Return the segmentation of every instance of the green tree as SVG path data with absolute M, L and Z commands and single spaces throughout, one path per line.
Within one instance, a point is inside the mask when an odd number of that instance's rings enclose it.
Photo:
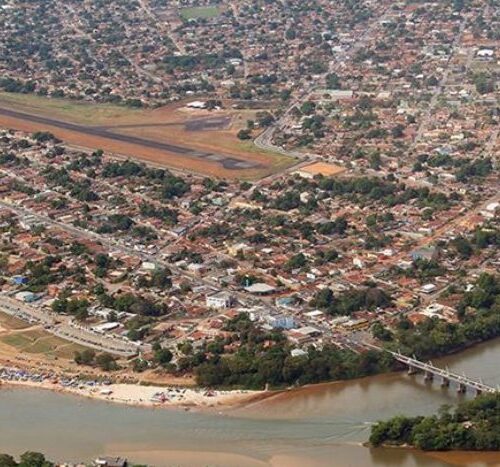
M 48 461 L 42 453 L 28 451 L 21 455 L 20 460 L 19 467 L 53 467 L 53 463 Z
M 170 363 L 172 360 L 173 356 L 172 352 L 169 349 L 161 348 L 155 352 L 155 361 L 163 367 L 167 367 Z
M 7 454 L 0 454 L 0 466 L 3 467 L 16 467 L 19 465 L 18 464 L 13 457 Z
M 118 365 L 115 358 L 111 355 L 108 353 L 102 353 L 97 356 L 95 360 L 97 365 L 104 371 L 114 371 L 118 369 Z
M 307 264 L 307 260 L 304 254 L 302 253 L 298 253 L 290 258 L 286 263 L 284 268 L 288 271 L 295 269 L 301 268 Z
M 247 140 L 251 139 L 251 130 L 247 129 L 241 129 L 237 134 L 238 139 L 243 140 Z
M 95 351 L 91 349 L 86 349 L 81 352 L 75 352 L 74 361 L 78 364 L 88 365 L 92 365 L 94 362 L 96 355 Z
M 383 341 L 389 341 L 393 340 L 393 336 L 392 332 L 385 327 L 379 322 L 375 322 L 371 327 L 372 335 L 376 338 Z

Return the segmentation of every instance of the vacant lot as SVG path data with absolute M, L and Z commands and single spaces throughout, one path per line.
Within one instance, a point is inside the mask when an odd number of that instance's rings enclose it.
M 293 164 L 294 159 L 278 154 L 262 151 L 247 143 L 239 141 L 236 136 L 237 132 L 246 125 L 247 120 L 255 118 L 256 110 L 188 110 L 182 102 L 157 109 L 132 109 L 120 106 L 87 104 L 58 99 L 49 99 L 36 96 L 0 93 L 0 126 L 31 132 L 42 130 L 50 131 L 69 144 L 92 149 L 100 148 L 108 152 L 178 169 L 227 178 L 255 179 L 274 173 Z

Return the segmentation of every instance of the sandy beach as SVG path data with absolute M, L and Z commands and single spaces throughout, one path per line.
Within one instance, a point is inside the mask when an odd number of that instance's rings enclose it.
M 154 386 L 145 386 L 133 384 L 115 384 L 92 386 L 83 384 L 77 387 L 68 387 L 60 384 L 47 381 L 40 382 L 26 381 L 0 381 L 0 387 L 17 386 L 48 390 L 116 403 L 125 404 L 134 406 L 174 408 L 191 408 L 196 409 L 220 407 L 227 408 L 243 405 L 263 396 L 264 391 L 234 390 L 230 391 L 210 390 L 199 388 L 166 387 Z

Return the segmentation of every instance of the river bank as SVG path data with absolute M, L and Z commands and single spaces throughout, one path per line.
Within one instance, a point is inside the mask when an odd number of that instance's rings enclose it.
M 456 391 L 443 389 L 437 384 L 425 383 L 423 377 L 397 373 L 282 392 L 233 409 L 177 410 L 159 410 L 155 407 L 138 407 L 76 396 L 69 393 L 59 393 L 17 386 L 0 391 L 0 411 L 3 421 L 0 451 L 18 455 L 28 449 L 43 452 L 51 459 L 71 461 L 90 461 L 100 455 L 124 455 L 134 462 L 163 467 L 202 467 L 208 463 L 222 467 L 232 467 L 239 464 L 250 467 L 304 465 L 318 467 L 386 467 L 390 465 L 401 467 L 482 467 L 500 465 L 500 453 L 460 452 L 433 453 L 399 449 L 367 448 L 360 445 L 368 440 L 371 426 L 378 421 L 400 414 L 411 416 L 434 413 L 444 404 L 454 404 L 473 395 L 457 395 Z M 500 340 L 498 339 L 435 363 L 495 385 L 500 384 L 498 361 L 500 357 Z
M 114 403 L 140 407 L 156 407 L 188 409 L 227 409 L 252 408 L 254 404 L 259 405 L 263 400 L 272 405 L 274 400 L 280 401 L 286 398 L 294 399 L 328 390 L 333 387 L 345 384 L 351 381 L 363 384 L 377 378 L 392 378 L 401 376 L 402 371 L 389 372 L 350 380 L 343 380 L 319 383 L 289 388 L 270 390 L 214 390 L 196 387 L 173 385 L 162 385 L 131 383 L 117 383 L 105 384 L 94 381 L 78 381 L 52 375 L 39 382 L 39 375 L 34 367 L 25 370 L 15 367 L 13 371 L 21 371 L 24 375 L 20 378 L 4 378 L 0 369 L 0 387 L 17 386 L 70 394 L 82 397 Z M 476 342 L 472 345 L 439 358 L 436 362 L 446 362 L 466 352 L 470 352 L 488 345 L 487 342 Z M 30 378 L 30 374 L 34 374 L 34 378 Z
M 485 466 L 498 467 L 500 464 L 500 452 L 496 451 L 473 451 L 461 450 L 439 451 L 425 451 L 410 445 L 398 445 L 385 443 L 377 447 L 372 446 L 368 441 L 361 444 L 365 449 L 401 452 L 401 453 L 421 456 L 441 461 L 451 466 Z
M 230 391 L 211 390 L 202 388 L 174 387 L 118 383 L 105 384 L 94 381 L 79 381 L 46 377 L 36 374 L 32 374 L 16 368 L 1 368 L 0 373 L 0 388 L 19 387 L 52 391 L 58 393 L 66 393 L 81 397 L 115 403 L 139 407 L 154 407 L 192 409 L 229 408 L 239 406 L 260 399 L 265 396 L 265 391 L 234 390 Z
M 166 450 L 140 451 L 128 450 L 123 448 L 115 450 L 130 459 L 147 459 L 153 466 L 162 466 L 166 458 L 171 465 L 179 466 L 200 467 L 206 467 L 208 458 L 211 465 L 223 466 L 256 467 L 301 467 L 305 466 L 312 467 L 350 467 L 357 464 L 342 463 L 336 464 L 331 459 L 313 458 L 302 453 L 288 454 L 276 454 L 268 459 L 262 460 L 246 456 L 224 452 L 213 452 L 209 451 L 195 452 L 176 450 Z M 466 451 L 457 453 L 451 452 L 444 453 L 415 451 L 408 453 L 416 459 L 416 466 L 436 467 L 436 462 L 443 466 L 468 467 L 498 467 L 500 463 L 500 453 L 478 452 L 472 452 Z M 395 465 L 399 465 L 397 461 L 407 459 L 407 453 L 401 451 L 401 456 L 394 456 Z M 376 460 L 383 450 L 380 450 L 374 457 L 374 465 L 382 466 Z M 343 446 L 344 449 L 365 449 L 354 445 Z

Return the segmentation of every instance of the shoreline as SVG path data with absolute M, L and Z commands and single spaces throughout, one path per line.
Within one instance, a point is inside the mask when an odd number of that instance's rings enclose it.
M 179 406 L 159 406 L 170 411 L 161 411 L 154 407 L 130 408 L 130 414 L 123 415 L 122 410 L 128 412 L 127 404 L 115 405 L 119 401 L 103 401 L 111 404 L 99 405 L 99 400 L 88 398 L 77 400 L 69 390 L 67 395 L 62 394 L 59 401 L 52 386 L 53 395 L 33 392 L 18 385 L 18 389 L 9 390 L 7 384 L 2 399 L 6 400 L 4 404 L 8 409 L 10 400 L 21 406 L 21 426 L 29 425 L 30 414 L 39 412 L 32 412 L 32 404 L 49 408 L 51 413 L 58 407 L 71 408 L 69 414 L 87 413 L 87 409 L 94 415 L 112 413 L 119 422 L 125 416 L 139 421 L 152 429 L 147 419 L 160 420 L 162 424 L 155 428 L 157 432 L 154 439 L 145 436 L 137 440 L 134 434 L 127 431 L 127 437 L 110 434 L 109 438 L 103 436 L 108 431 L 96 432 L 96 446 L 88 447 L 89 451 L 78 451 L 81 459 L 90 458 L 96 454 L 109 455 L 124 455 L 131 459 L 143 462 L 151 461 L 151 465 L 171 466 L 171 460 L 176 460 L 179 464 L 204 467 L 211 446 L 216 451 L 225 451 L 226 443 L 210 445 L 203 434 L 212 427 L 231 431 L 232 423 L 239 427 L 238 422 L 232 422 L 233 414 L 237 419 L 256 418 L 263 420 L 269 417 L 274 419 L 274 415 L 287 414 L 289 408 L 297 406 L 298 412 L 290 413 L 290 419 L 277 421 L 276 427 L 296 423 L 299 430 L 303 431 L 304 412 L 311 421 L 319 417 L 318 435 L 314 434 L 314 446 L 310 447 L 308 443 L 298 446 L 293 454 L 301 458 L 301 465 L 314 465 L 311 459 L 319 460 L 318 467 L 326 465 L 324 461 L 334 455 L 339 459 L 346 459 L 353 465 L 369 466 L 387 460 L 397 465 L 402 465 L 404 460 L 408 458 L 408 465 L 416 462 L 463 467 L 477 463 L 484 466 L 500 465 L 500 453 L 484 452 L 420 452 L 413 449 L 393 448 L 367 448 L 361 444 L 367 439 L 363 435 L 359 441 L 356 434 L 354 443 L 343 437 L 346 429 L 343 425 L 349 411 L 346 407 L 347 400 L 354 400 L 361 394 L 365 394 L 366 387 L 374 385 L 376 389 L 375 393 L 366 394 L 371 401 L 375 397 L 385 397 L 384 388 L 391 387 L 391 381 L 408 380 L 402 373 L 394 373 L 386 383 L 384 374 L 379 385 L 379 377 L 355 383 L 353 388 L 335 383 L 325 383 L 295 390 L 272 391 L 256 396 L 253 403 L 243 403 L 242 413 L 237 409 L 207 408 L 188 414 Z M 500 339 L 484 344 L 458 358 L 450 358 L 451 365 L 464 365 L 470 368 L 485 360 L 483 369 L 496 368 Z M 162 437 L 171 431 L 175 434 L 178 429 L 187 430 L 186 438 L 189 442 L 193 427 L 202 429 L 200 436 L 202 441 L 193 448 L 189 443 L 177 445 L 174 439 L 171 444 L 163 444 Z M 243 458 L 226 457 L 221 454 L 217 459 L 221 466 L 244 465 L 248 467 L 274 466 L 268 458 L 263 459 L 267 464 L 260 464 L 251 458 L 246 465 Z M 366 425 L 366 420 L 376 420 L 383 417 L 385 412 L 376 411 L 373 416 L 366 416 L 363 409 L 356 411 L 356 419 L 351 419 L 348 415 L 349 427 L 353 422 L 357 430 Z M 231 453 L 254 453 L 245 441 L 249 438 L 243 425 L 242 444 L 230 449 Z M 17 441 L 15 431 L 7 441 L 17 448 L 19 454 L 26 446 L 26 440 Z M 415 402 L 427 407 L 427 389 L 420 388 L 423 393 Z M 65 459 L 65 451 L 56 446 L 50 456 Z M 330 393 L 335 401 L 332 410 L 323 413 L 323 407 L 330 406 Z M 395 387 L 396 392 L 387 391 L 387 397 L 401 393 L 398 383 Z M 320 403 L 320 411 L 311 412 L 311 403 Z M 198 417 L 213 417 L 200 427 Z M 288 457 L 279 467 L 295 465 Z M 180 417 L 186 425 L 179 428 L 176 417 Z M 58 424 L 59 420 L 56 412 L 54 419 L 59 430 L 64 431 Z M 335 418 L 336 414 L 341 418 L 333 421 L 334 426 L 330 427 L 330 418 Z M 30 435 L 36 440 L 38 425 Z M 289 449 L 293 444 L 286 436 L 286 445 Z M 24 399 L 30 408 L 26 410 L 22 409 Z M 433 406 L 433 391 L 429 391 L 430 402 Z M 309 398 L 307 394 L 301 391 L 312 391 L 313 397 Z M 174 453 L 173 450 L 182 450 L 185 446 L 186 452 Z M 87 432 L 94 428 L 84 423 Z M 327 415 L 329 423 L 321 428 Z M 100 443 L 102 438 L 107 444 L 103 447 Z M 17 413 L 17 408 L 9 412 L 13 415 Z M 261 440 L 263 446 L 268 446 L 267 441 Z M 256 425 L 251 421 L 249 426 L 253 429 Z M 437 389 L 438 403 L 441 392 Z M 258 399 L 262 399 L 262 404 L 257 403 Z M 340 391 L 334 388 L 340 385 Z M 209 453 L 215 458 L 216 454 Z M 390 406 L 389 402 L 383 406 Z
M 181 409 L 191 410 L 226 409 L 246 408 L 265 400 L 271 400 L 285 394 L 298 394 L 304 391 L 319 390 L 323 388 L 349 382 L 387 375 L 396 375 L 404 372 L 396 370 L 358 378 L 334 381 L 328 381 L 300 386 L 267 390 L 253 390 L 237 389 L 213 390 L 204 388 L 174 385 L 157 385 L 151 384 L 145 385 L 134 383 L 116 383 L 105 385 L 94 385 L 90 386 L 83 381 L 78 387 L 64 385 L 57 381 L 53 382 L 45 381 L 37 382 L 24 380 L 7 380 L 0 378 L 0 388 L 19 387 L 48 390 L 58 393 L 69 394 L 90 399 L 136 407 Z M 438 361 L 462 353 L 489 343 L 500 338 L 496 337 L 485 341 L 476 342 L 462 349 L 456 349 L 448 354 L 438 357 Z M 162 399 L 150 400 L 157 394 L 163 394 Z M 23 371 L 18 366 L 14 370 Z
M 249 391 L 245 390 L 233 391 L 212 391 L 201 388 L 193 388 L 169 386 L 146 386 L 135 384 L 118 383 L 91 387 L 83 384 L 78 387 L 67 387 L 57 383 L 47 382 L 19 381 L 14 380 L 10 381 L 0 380 L 0 390 L 5 389 L 23 388 L 50 391 L 57 393 L 71 395 L 88 399 L 135 407 L 192 410 L 227 409 L 240 407 L 266 397 L 266 391 Z
M 438 451 L 431 450 L 427 451 L 408 444 L 394 444 L 386 443 L 379 446 L 374 446 L 367 441 L 359 444 L 364 448 L 372 450 L 373 449 L 392 450 L 410 453 L 417 453 L 428 458 L 449 463 L 452 465 L 461 466 L 465 466 L 470 465 L 471 462 L 483 462 L 487 465 L 498 465 L 500 462 L 500 451 L 490 450 L 467 450 L 457 449 Z

